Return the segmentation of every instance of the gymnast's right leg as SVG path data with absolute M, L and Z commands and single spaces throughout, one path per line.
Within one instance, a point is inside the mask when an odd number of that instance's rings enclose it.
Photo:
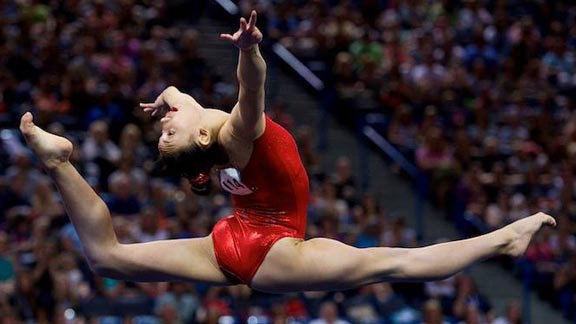
M 118 242 L 113 228 L 110 214 L 106 205 L 81 176 L 69 161 L 73 147 L 71 142 L 64 138 L 48 133 L 33 124 L 32 113 L 25 113 L 21 119 L 20 129 L 30 147 L 39 158 L 61 194 L 68 215 L 81 240 L 84 252 L 92 268 L 99 274 L 124 280 L 141 281 L 186 280 L 207 282 L 217 284 L 229 284 L 228 280 L 218 267 L 215 257 L 211 237 L 192 239 L 158 241 L 146 243 L 125 245 Z
M 360 285 L 383 281 L 415 281 L 436 280 L 450 276 L 474 263 L 499 254 L 518 256 L 524 253 L 533 235 L 544 225 L 555 225 L 555 219 L 543 213 L 537 213 L 493 232 L 478 237 L 417 248 L 390 248 L 384 247 L 359 249 L 334 240 L 318 238 L 305 241 L 292 238 L 281 239 L 271 249 L 252 280 L 252 288 L 272 292 L 284 292 L 306 290 L 339 290 L 352 288 Z

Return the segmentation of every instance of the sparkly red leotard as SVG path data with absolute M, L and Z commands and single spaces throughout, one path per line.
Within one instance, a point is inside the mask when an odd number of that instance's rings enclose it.
M 234 214 L 220 220 L 215 226 L 212 233 L 216 258 L 222 270 L 238 279 L 242 283 L 249 284 L 271 247 L 280 239 L 285 237 L 304 238 L 306 225 L 307 208 L 309 199 L 309 184 L 308 177 L 300 159 L 295 141 L 285 129 L 266 117 L 266 127 L 264 133 L 254 142 L 253 149 L 249 162 L 241 172 L 241 183 L 250 193 L 245 192 L 241 195 L 233 195 Z

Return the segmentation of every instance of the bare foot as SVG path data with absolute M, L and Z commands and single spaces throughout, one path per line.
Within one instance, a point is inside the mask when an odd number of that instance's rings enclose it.
M 556 226 L 556 222 L 554 218 L 544 213 L 540 212 L 533 215 L 517 221 L 501 229 L 509 235 L 508 243 L 503 248 L 502 253 L 515 257 L 520 256 L 524 254 L 534 234 L 544 225 Z
M 44 165 L 48 170 L 52 170 L 65 163 L 68 161 L 73 149 L 73 145 L 68 139 L 49 133 L 34 125 L 32 113 L 28 112 L 21 117 L 20 130 L 29 146 L 40 159 Z

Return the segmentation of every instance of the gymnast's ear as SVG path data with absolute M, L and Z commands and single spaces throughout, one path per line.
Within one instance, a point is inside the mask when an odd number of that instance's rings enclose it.
M 198 138 L 198 142 L 201 148 L 206 148 L 210 146 L 211 142 L 211 136 L 210 132 L 206 129 L 204 128 L 200 128 L 199 131 Z

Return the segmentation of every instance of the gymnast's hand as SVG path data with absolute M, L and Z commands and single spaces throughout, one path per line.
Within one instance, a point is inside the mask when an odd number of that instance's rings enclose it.
M 151 112 L 151 116 L 156 116 L 157 114 L 160 118 L 164 116 L 168 110 L 168 106 L 166 105 L 164 100 L 163 98 L 163 94 L 162 94 L 157 97 L 157 98 L 154 103 L 140 103 L 140 107 L 143 108 L 144 112 Z
M 263 38 L 261 31 L 255 26 L 257 18 L 257 14 L 254 9 L 251 13 L 248 23 L 242 16 L 240 19 L 240 26 L 238 30 L 233 34 L 221 34 L 220 37 L 229 41 L 241 50 L 249 50 L 255 45 L 261 42 Z

